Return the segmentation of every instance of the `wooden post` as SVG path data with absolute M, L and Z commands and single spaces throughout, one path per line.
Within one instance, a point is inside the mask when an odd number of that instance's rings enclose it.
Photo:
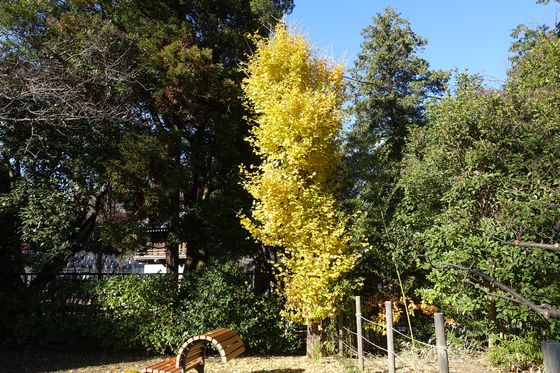
M 385 301 L 386 313 L 386 321 L 387 341 L 388 363 L 388 369 L 389 373 L 395 373 L 396 369 L 396 365 L 394 349 L 393 327 L 392 310 L 392 301 Z
M 96 267 L 98 281 L 102 279 L 103 263 L 103 253 L 102 248 L 99 248 L 99 250 L 96 254 Z
M 365 371 L 364 370 L 363 349 L 362 330 L 361 307 L 361 303 L 360 296 L 356 296 L 356 319 L 357 337 L 358 359 L 358 366 L 361 372 Z
M 448 356 L 446 346 L 445 327 L 444 322 L 444 318 L 442 313 L 435 313 L 434 315 L 436 336 L 437 354 L 439 370 L 440 373 L 449 373 L 449 369 Z
M 344 352 L 343 335 L 343 331 L 344 323 L 343 316 L 342 314 L 338 316 L 338 351 L 340 356 L 344 356 Z
M 542 345 L 543 354 L 544 360 L 544 373 L 560 373 L 560 343 L 556 342 L 547 341 L 543 341 L 541 345 Z

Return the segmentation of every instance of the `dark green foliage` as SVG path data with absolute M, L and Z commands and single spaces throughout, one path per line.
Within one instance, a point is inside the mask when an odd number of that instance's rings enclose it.
M 44 19 L 36 19 L 38 29 L 32 32 L 17 25 L 18 20 L 24 22 L 30 11 L 19 13 L 21 5 L 2 3 L 0 7 L 0 28 L 14 38 L 0 39 L 0 103 L 0 159 L 6 184 L 0 191 L 0 217 L 6 218 L 15 229 L 0 239 L 2 249 L 10 239 L 16 249 L 25 241 L 34 249 L 45 254 L 36 265 L 40 269 L 52 264 L 57 265 L 89 236 L 103 205 L 101 201 L 107 192 L 107 184 L 103 174 L 106 162 L 116 155 L 113 145 L 122 136 L 123 124 L 132 121 L 132 105 L 127 101 L 132 89 L 125 82 L 135 77 L 129 68 L 133 54 L 131 43 L 109 23 L 92 20 L 88 30 L 72 29 L 69 18 L 67 27 L 54 28 L 47 33 Z
M 560 257 L 557 252 L 514 247 L 511 243 L 515 239 L 551 243 L 560 241 L 559 174 L 560 110 L 560 45 L 557 35 L 545 27 L 534 30 L 521 27 L 514 34 L 512 65 L 508 79 L 502 90 L 487 89 L 480 78 L 458 74 L 454 90 L 436 100 L 429 101 L 429 95 L 441 95 L 446 76 L 435 74 L 432 86 L 427 65 L 416 54 L 425 44 L 394 11 L 388 10 L 374 19 L 375 24 L 365 30 L 365 41 L 353 75 L 353 112 L 356 121 L 349 134 L 347 144 L 347 204 L 359 218 L 357 233 L 367 236 L 373 247 L 361 264 L 371 287 L 364 290 L 387 297 L 399 292 L 393 273 L 402 270 L 403 289 L 436 304 L 453 321 L 461 337 L 481 343 L 494 333 L 505 335 L 504 341 L 492 350 L 494 362 L 511 364 L 510 356 L 517 356 L 519 367 L 537 360 L 537 340 L 558 338 L 558 320 L 549 320 L 525 306 L 511 301 L 511 296 L 468 269 L 480 271 L 517 291 L 530 302 L 560 307 L 559 287 Z
M 249 283 L 250 278 L 232 264 L 210 266 L 185 278 L 177 288 L 173 275 L 129 276 L 115 276 L 99 281 L 85 281 L 65 279 L 54 281 L 45 289 L 23 288 L 18 295 L 18 299 L 24 303 L 20 314 L 11 318 L 6 328 L 17 345 L 41 347 L 64 346 L 85 349 L 134 349 L 160 353 L 175 353 L 186 337 L 221 327 L 228 327 L 239 333 L 249 353 L 290 353 L 299 347 L 295 326 L 280 318 L 281 301 L 273 295 L 255 295 Z
M 530 337 L 523 338 L 513 335 L 506 338 L 494 338 L 492 342 L 492 347 L 490 347 L 486 355 L 489 361 L 511 371 L 518 370 L 525 370 L 536 365 L 542 364 L 543 356 L 540 340 Z
M 162 275 L 142 276 L 112 277 L 97 284 L 95 291 L 97 304 L 101 312 L 102 318 L 113 326 L 111 339 L 113 344 L 125 348 L 143 348 L 149 351 L 162 353 L 177 348 L 181 336 L 178 323 L 174 320 L 177 313 L 177 293 L 173 276 Z
M 351 91 L 354 105 L 353 112 L 356 116 L 355 122 L 348 141 L 352 156 L 359 158 L 367 157 L 371 159 L 375 154 L 382 153 L 388 158 L 384 161 L 400 161 L 406 137 L 411 126 L 425 124 L 424 105 L 427 98 L 433 95 L 441 95 L 445 90 L 448 73 L 441 71 L 430 71 L 428 62 L 419 56 L 428 41 L 414 33 L 408 21 L 392 8 L 386 8 L 383 13 L 375 16 L 371 25 L 366 27 L 362 32 L 364 40 L 352 71 Z M 370 163 L 365 176 L 382 170 L 374 169 L 375 163 Z
M 258 30 L 263 36 L 269 32 L 268 23 L 294 8 L 291 0 L 231 0 L 193 1 L 161 0 L 149 2 L 131 1 L 33 0 L 23 2 L 0 2 L 0 183 L 0 219 L 15 227 L 12 234 L 0 237 L 0 250 L 5 251 L 3 241 L 26 242 L 43 255 L 38 269 L 54 273 L 71 253 L 80 249 L 100 222 L 105 226 L 102 241 L 119 249 L 134 249 L 137 243 L 145 241 L 140 228 L 143 223 L 167 224 L 175 241 L 187 241 L 195 263 L 214 257 L 245 254 L 254 248 L 238 223 L 236 212 L 251 202 L 238 183 L 238 166 L 252 155 L 244 140 L 248 130 L 241 102 L 239 65 L 251 51 L 252 41 L 246 36 Z
M 378 294 L 380 299 L 392 296 L 400 296 L 397 281 L 396 271 L 411 267 L 408 262 L 400 263 L 400 269 L 394 263 L 392 254 L 396 247 L 405 244 L 394 237 L 392 222 L 394 210 L 402 195 L 397 185 L 404 144 L 411 128 L 425 124 L 425 105 L 429 97 L 441 95 L 445 90 L 448 72 L 430 70 L 428 62 L 420 56 L 428 41 L 414 33 L 409 22 L 392 8 L 388 8 L 374 17 L 371 25 L 363 29 L 363 41 L 349 81 L 352 104 L 351 111 L 355 120 L 346 136 L 345 149 L 345 172 L 344 176 L 345 202 L 352 215 L 357 217 L 354 226 L 356 237 L 366 237 L 373 249 L 365 253 L 360 269 L 366 276 L 366 291 Z M 404 281 L 405 289 L 412 286 L 406 275 Z M 379 295 L 380 291 L 392 294 Z
M 184 330 L 188 330 L 189 334 L 195 334 L 223 326 L 228 327 L 238 332 L 251 351 L 259 353 L 283 353 L 290 352 L 298 348 L 298 342 L 295 333 L 295 326 L 279 316 L 279 312 L 282 306 L 281 301 L 273 295 L 255 296 L 251 290 L 250 279 L 232 264 L 218 265 L 209 266 L 187 278 L 181 285 L 180 290 L 182 300 L 182 321 L 184 325 Z
M 79 346 L 84 349 L 93 348 L 100 344 L 104 343 L 104 337 L 110 335 L 111 325 L 103 323 L 98 317 L 98 313 L 91 303 L 95 301 L 94 287 L 96 283 L 68 278 L 51 281 L 47 287 L 24 287 L 11 295 L 17 295 L 19 304 L 18 314 L 13 317 L 1 320 L 5 323 L 12 346 L 17 345 L 35 346 L 40 347 L 65 345 L 70 346 Z
M 484 334 L 497 332 L 541 339 L 558 338 L 558 321 L 546 319 L 528 308 L 507 300 L 510 296 L 473 273 L 468 273 L 468 268 L 476 269 L 511 287 L 537 305 L 545 303 L 558 307 L 560 303 L 558 280 L 560 257 L 556 252 L 515 247 L 510 243 L 516 239 L 541 242 L 558 242 L 560 238 L 558 224 L 560 211 L 557 206 L 560 190 L 558 186 L 560 118 L 557 102 L 560 90 L 558 75 L 560 63 L 560 44 L 556 36 L 549 34 L 537 39 L 534 46 L 518 59 L 511 71 L 503 92 L 485 89 L 478 77 L 458 76 L 456 91 L 430 107 L 428 111 L 429 126 L 415 131 L 410 138 L 399 183 L 405 193 L 396 218 L 403 233 L 411 238 L 408 246 L 400 252 L 403 257 L 415 257 L 426 272 L 431 283 L 421 293 L 426 299 L 436 302 L 444 312 L 472 330 Z M 453 268 L 448 264 L 461 264 L 467 271 Z

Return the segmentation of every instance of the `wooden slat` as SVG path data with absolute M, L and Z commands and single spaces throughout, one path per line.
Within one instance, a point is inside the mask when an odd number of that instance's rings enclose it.
M 146 367 L 146 372 L 149 373 L 166 373 L 168 369 L 175 368 L 175 364 L 174 359 L 166 359 L 151 366 L 147 368 Z
M 197 343 L 191 346 L 187 352 L 187 356 L 189 356 L 192 354 L 198 353 L 199 355 L 202 351 L 204 346 L 204 342 L 200 342 L 202 343 Z
M 245 351 L 244 344 L 237 349 L 229 353 L 226 357 L 226 362 L 236 357 Z
M 187 356 L 186 364 L 187 362 L 187 364 L 198 359 L 201 359 L 202 357 L 202 351 L 199 351 L 197 352 Z
M 228 347 L 230 345 L 237 342 L 237 341 L 241 341 L 240 337 L 237 335 L 233 335 L 235 336 L 232 336 L 228 339 L 221 342 L 220 343 L 220 344 L 224 349 Z
M 191 346 L 188 345 L 184 347 L 187 349 L 185 359 L 186 357 L 186 365 L 197 359 L 201 360 L 204 344 L 206 342 L 200 341 L 201 342 L 194 341 L 196 342 L 191 342 Z M 182 348 L 178 354 L 175 360 L 175 366 L 180 368 L 180 362 L 182 354 L 183 356 L 184 349 Z
M 168 373 L 170 370 L 175 368 L 175 366 L 174 362 L 170 361 L 171 362 L 167 362 L 167 364 L 157 369 L 157 371 L 153 373 Z
M 201 364 L 202 363 L 202 359 L 198 359 L 200 360 L 193 361 L 185 365 L 185 370 L 191 369 Z
M 213 343 L 218 350 L 224 363 L 236 357 L 245 351 L 244 345 L 238 334 L 227 328 L 219 328 L 209 332 L 191 337 L 185 342 L 181 346 L 178 353 L 174 359 L 170 359 L 173 361 L 173 366 L 169 367 L 165 365 L 159 365 L 162 363 L 167 363 L 169 360 L 160 363 L 146 368 L 146 373 L 174 373 L 180 370 L 181 357 L 184 356 L 186 369 L 190 369 L 202 363 L 204 347 L 205 343 Z
M 194 343 L 196 340 L 193 341 L 194 336 L 193 338 L 191 338 L 181 346 L 176 356 L 176 360 L 179 361 L 181 355 L 184 353 L 185 349 L 191 349 L 195 346 L 200 346 L 200 348 L 202 348 L 203 342 L 198 343 Z
M 231 344 L 224 348 L 223 349 L 224 353 L 226 356 L 230 354 L 231 352 L 236 350 L 241 346 L 243 346 L 243 342 L 238 338 L 237 337 L 237 341 Z
M 217 342 L 221 344 L 222 343 L 225 341 L 226 341 L 231 338 L 238 337 L 238 336 L 235 332 L 231 331 L 230 332 L 223 334 L 216 338 L 213 339 L 217 341 Z
M 174 361 L 174 359 L 167 359 L 162 361 L 161 361 L 154 364 L 146 368 L 146 372 L 149 373 L 157 373 L 157 369 L 158 370 L 164 366 L 170 361 Z
M 210 336 L 214 338 L 217 338 L 222 335 L 228 333 L 233 332 L 229 329 L 225 328 L 218 328 L 220 329 L 216 329 L 208 333 L 204 333 L 203 335 L 208 336 Z

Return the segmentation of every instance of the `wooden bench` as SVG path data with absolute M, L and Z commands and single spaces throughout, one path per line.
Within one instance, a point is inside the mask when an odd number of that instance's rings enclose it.
M 195 369 L 199 373 L 204 373 L 205 349 L 209 344 L 213 344 L 219 352 L 223 363 L 224 363 L 236 357 L 245 351 L 244 345 L 237 333 L 227 328 L 222 328 L 189 338 L 180 348 L 176 357 L 167 359 L 150 366 L 143 370 L 147 373 L 184 373 L 191 369 Z

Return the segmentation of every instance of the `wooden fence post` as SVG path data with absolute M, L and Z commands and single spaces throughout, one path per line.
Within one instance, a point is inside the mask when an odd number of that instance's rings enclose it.
M 392 301 L 385 301 L 386 313 L 386 321 L 387 341 L 388 363 L 388 369 L 389 373 L 395 373 L 396 367 L 394 348 L 393 328 L 392 307 Z
M 357 337 L 358 359 L 358 365 L 359 368 L 363 373 L 364 369 L 363 351 L 362 328 L 361 303 L 360 296 L 356 296 L 356 319 Z
M 340 356 L 344 356 L 344 348 L 343 337 L 344 319 L 342 314 L 338 316 L 338 351 Z
M 444 318 L 442 313 L 435 313 L 434 315 L 436 336 L 437 354 L 439 370 L 440 373 L 449 373 L 448 353 L 447 352 L 445 332 Z
M 543 341 L 541 344 L 543 352 L 544 362 L 544 369 L 545 373 L 560 373 L 560 343 L 548 341 Z

